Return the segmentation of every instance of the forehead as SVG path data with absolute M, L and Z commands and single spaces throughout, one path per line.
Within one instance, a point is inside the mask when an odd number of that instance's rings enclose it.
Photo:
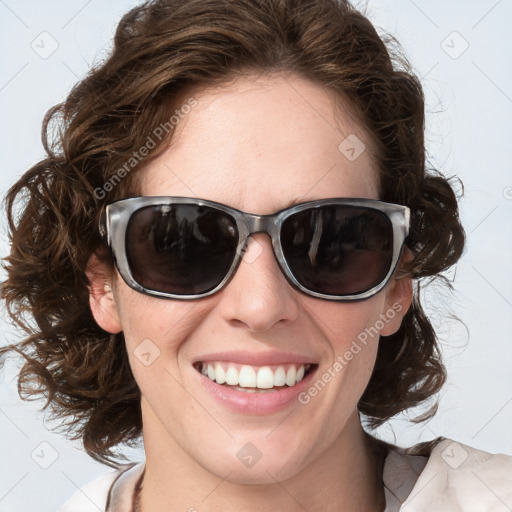
M 168 148 L 138 173 L 141 195 L 172 195 L 206 198 L 248 211 L 270 213 L 295 202 L 331 197 L 357 197 L 378 198 L 378 183 L 376 163 L 371 155 L 371 143 L 367 133 L 348 112 L 341 101 L 336 102 L 333 94 L 315 83 L 295 76 L 272 75 L 266 76 L 239 78 L 227 85 L 190 94 L 194 101 L 185 95 L 183 101 L 193 105 L 175 127 L 172 140 Z

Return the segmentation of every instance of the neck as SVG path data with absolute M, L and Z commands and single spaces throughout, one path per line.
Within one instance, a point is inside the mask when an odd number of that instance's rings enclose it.
M 384 454 L 376 448 L 367 434 L 362 429 L 357 412 L 353 413 L 333 445 L 304 469 L 287 480 L 261 485 L 257 484 L 245 485 L 229 481 L 229 475 L 214 475 L 198 464 L 167 436 L 168 446 L 163 450 L 161 435 L 156 435 L 161 425 L 144 428 L 144 436 L 146 456 L 146 468 L 139 496 L 139 512 L 168 512 L 172 511 L 211 512 L 218 510 L 225 512 L 245 511 L 254 512 L 277 509 L 283 512 L 342 510 L 357 512 L 382 512 L 386 506 L 382 480 Z

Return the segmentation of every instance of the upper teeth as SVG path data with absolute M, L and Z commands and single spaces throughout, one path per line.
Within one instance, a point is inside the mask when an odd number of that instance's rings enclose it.
M 256 367 L 248 365 L 237 365 L 233 363 L 212 362 L 202 362 L 201 373 L 219 384 L 225 384 L 249 388 L 269 389 L 275 386 L 292 386 L 301 381 L 311 365 L 310 364 L 271 366 Z

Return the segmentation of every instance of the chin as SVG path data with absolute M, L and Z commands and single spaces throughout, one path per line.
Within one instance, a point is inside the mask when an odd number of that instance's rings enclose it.
M 213 468 L 212 472 L 222 479 L 237 485 L 249 485 L 253 486 L 264 485 L 270 485 L 287 480 L 295 476 L 300 470 L 292 460 L 276 460 L 270 459 L 264 462 L 262 458 L 251 467 L 246 467 L 237 460 L 229 464 L 224 464 L 220 467 Z
M 303 442 L 301 449 L 296 441 L 290 443 L 292 433 L 287 433 L 288 442 L 284 442 L 283 436 L 276 436 L 272 442 L 267 438 L 240 441 L 233 441 L 220 450 L 215 451 L 215 460 L 203 461 L 203 467 L 220 478 L 239 485 L 266 485 L 290 479 L 299 473 L 306 463 L 306 455 Z

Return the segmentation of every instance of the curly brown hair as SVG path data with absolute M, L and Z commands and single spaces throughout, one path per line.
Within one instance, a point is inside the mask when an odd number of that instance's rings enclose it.
M 348 101 L 375 144 L 375 158 L 380 170 L 380 199 L 411 208 L 411 228 L 407 243 L 414 256 L 400 271 L 416 279 L 437 277 L 459 259 L 464 246 L 464 231 L 459 222 L 457 199 L 450 182 L 435 170 L 426 168 L 424 140 L 424 98 L 421 85 L 393 37 L 379 34 L 367 18 L 344 0 L 153 0 L 129 11 L 118 24 L 111 55 L 74 87 L 66 100 L 48 111 L 43 122 L 43 144 L 48 156 L 30 169 L 7 193 L 6 203 L 12 250 L 4 264 L 8 274 L 1 291 L 11 317 L 27 333 L 24 341 L 0 349 L 0 362 L 7 353 L 16 352 L 25 358 L 19 374 L 18 387 L 22 399 L 44 396 L 54 418 L 60 419 L 68 436 L 82 439 L 87 452 L 95 459 L 112 465 L 120 455 L 112 449 L 120 443 L 132 444 L 139 439 L 142 427 L 140 392 L 131 372 L 122 333 L 110 336 L 95 323 L 88 302 L 89 291 L 85 268 L 91 254 L 104 252 L 111 269 L 114 265 L 98 233 L 99 220 L 106 204 L 137 192 L 136 171 L 164 150 L 173 136 L 170 128 L 147 156 L 134 162 L 134 149 L 143 147 L 155 127 L 165 125 L 180 101 L 192 88 L 216 86 L 248 73 L 291 73 L 310 80 Z M 373 429 L 396 414 L 426 401 L 440 390 L 446 377 L 433 327 L 422 310 L 419 285 L 399 330 L 380 344 L 374 371 L 358 406 Z M 414 421 L 421 421 L 434 415 L 436 404 Z

